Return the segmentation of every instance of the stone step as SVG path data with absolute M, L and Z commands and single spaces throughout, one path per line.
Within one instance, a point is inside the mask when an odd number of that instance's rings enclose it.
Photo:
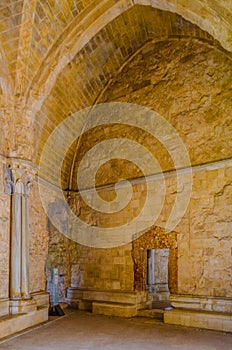
M 137 314 L 137 310 L 136 305 L 121 303 L 98 302 L 97 302 L 93 302 L 92 305 L 92 313 L 95 314 L 110 316 L 121 317 L 128 318 L 135 317 Z
M 170 292 L 160 292 L 156 293 L 149 293 L 149 298 L 150 298 L 154 301 L 169 301 L 170 296 Z
M 31 327 L 47 321 L 48 319 L 48 307 L 46 306 L 42 306 L 44 307 L 40 307 L 36 310 L 26 314 L 10 315 L 8 315 L 0 317 L 0 339 L 7 337 L 13 334 L 21 331 Z
M 232 314 L 219 312 L 205 311 L 196 310 L 180 309 L 174 309 L 170 310 L 165 310 L 164 315 L 164 323 L 199 328 L 228 332 L 232 332 Z
M 152 318 L 159 319 L 163 320 L 164 310 L 160 309 L 146 309 L 142 310 L 138 310 L 137 312 L 137 316 L 140 317 Z
M 47 292 L 36 292 L 31 294 L 32 298 L 36 301 L 37 306 L 49 306 L 49 300 L 50 294 Z
M 163 310 L 168 307 L 171 307 L 171 305 L 170 301 L 153 301 L 152 304 L 152 309 L 163 309 Z
M 81 310 L 92 311 L 92 303 L 94 303 L 90 300 L 75 299 L 75 298 L 70 299 L 66 298 L 66 303 L 72 308 Z
M 132 304 L 136 304 L 144 302 L 148 301 L 147 300 L 147 293 L 145 292 L 141 292 L 139 293 L 131 291 L 131 292 L 126 291 L 108 290 L 92 290 L 77 288 L 68 288 L 67 291 L 67 300 L 77 299 L 82 300 L 96 301 L 117 302 Z

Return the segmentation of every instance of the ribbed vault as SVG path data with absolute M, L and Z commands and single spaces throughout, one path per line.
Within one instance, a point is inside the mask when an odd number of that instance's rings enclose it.
M 106 100 L 104 92 L 112 82 L 114 86 L 111 91 L 107 101 L 120 101 L 120 96 L 125 95 L 123 101 L 137 103 L 134 98 L 128 98 L 127 93 L 138 91 L 150 84 L 150 88 L 156 93 L 157 85 L 150 82 L 151 78 L 146 81 L 145 76 L 149 69 L 150 62 L 152 55 L 158 63 L 157 70 L 162 66 L 170 66 L 170 80 L 176 69 L 175 62 L 180 72 L 186 65 L 183 60 L 192 61 L 194 68 L 193 76 L 197 75 L 197 68 L 198 62 L 193 60 L 194 54 L 201 55 L 211 47 L 211 51 L 221 52 L 220 57 L 226 57 L 227 53 L 220 46 L 208 33 L 203 31 L 198 27 L 185 20 L 177 14 L 170 12 L 158 10 L 147 6 L 133 6 L 107 25 L 80 50 L 69 64 L 67 64 L 57 78 L 53 88 L 37 116 L 35 126 L 39 142 L 37 151 L 39 156 L 50 134 L 68 115 L 72 115 L 84 108 Z M 86 135 L 72 145 L 68 151 L 63 166 L 63 188 L 77 189 L 75 182 L 79 161 L 90 145 L 89 139 L 95 140 L 96 144 L 103 136 L 102 131 L 96 130 L 91 135 Z M 159 154 L 163 170 L 170 170 L 174 166 L 163 149 Z M 215 159 L 207 155 L 204 160 L 197 157 L 195 144 L 194 146 L 193 159 L 194 164 Z M 133 60 L 141 56 L 141 51 L 143 57 L 140 63 L 142 67 L 133 72 Z M 124 82 L 118 82 L 118 78 L 126 69 L 130 70 L 131 79 L 125 78 Z M 165 47 L 168 42 L 172 42 L 170 51 L 160 52 L 160 47 Z M 138 103 L 158 110 L 156 105 L 150 106 L 144 99 Z M 111 171 L 102 171 L 110 176 L 105 183 L 109 183 L 112 178 Z M 124 173 L 125 178 L 136 177 L 136 172 L 130 174 Z M 123 130 L 116 129 L 117 138 L 121 134 L 126 134 Z M 167 118 L 169 111 L 157 110 Z M 58 149 L 55 149 L 52 158 L 55 163 Z M 156 150 L 156 143 L 150 142 L 152 150 Z M 191 89 L 196 90 L 190 83 L 188 93 L 191 94 Z M 159 105 L 163 100 L 159 91 Z M 52 174 L 52 161 L 48 173 Z M 175 55 L 175 51 L 178 51 L 179 59 Z M 151 73 L 155 75 L 155 67 Z M 103 184 L 99 177 L 99 185 Z M 170 54 L 170 60 L 165 56 Z M 209 85 L 207 93 L 211 92 Z M 159 42 L 164 43 L 159 47 Z M 144 73 L 138 75 L 139 71 Z M 111 167 L 116 169 L 112 163 Z M 150 42 L 154 43 L 149 47 Z M 193 40 L 195 44 L 190 44 Z
M 155 0 L 122 0 L 118 1 L 108 0 L 81 0 L 62 1 L 42 0 L 7 1 L 3 0 L 0 5 L 0 31 L 1 57 L 2 65 L 0 74 L 1 88 L 1 107 L 2 123 L 6 132 L 5 138 L 9 140 L 7 146 L 9 154 L 34 160 L 40 152 L 46 139 L 57 123 L 70 113 L 93 103 L 107 83 L 127 60 L 134 55 L 139 48 L 150 40 L 184 35 L 206 39 L 216 39 L 226 50 L 231 50 L 231 7 L 227 1 L 195 0 L 187 3 L 183 0 Z M 70 102 L 64 101 L 60 94 L 67 85 L 76 87 L 76 94 L 71 93 L 72 98 Z M 13 120 L 10 126 L 7 121 L 9 114 Z

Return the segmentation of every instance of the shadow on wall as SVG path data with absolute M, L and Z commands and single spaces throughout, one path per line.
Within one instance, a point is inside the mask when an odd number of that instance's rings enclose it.
M 78 287 L 82 284 L 83 280 L 82 272 L 80 268 L 80 264 L 77 260 L 77 243 L 72 241 L 68 237 L 69 224 L 68 219 L 68 205 L 66 201 L 62 199 L 57 199 L 49 205 L 48 212 L 48 220 L 47 227 L 49 234 L 48 254 L 47 256 L 45 268 L 46 272 L 46 279 L 47 285 L 46 289 L 50 294 L 50 302 L 53 303 L 54 279 L 53 281 L 54 269 L 58 269 L 58 303 L 65 302 L 66 290 L 69 287 Z M 75 255 L 73 253 L 75 249 Z

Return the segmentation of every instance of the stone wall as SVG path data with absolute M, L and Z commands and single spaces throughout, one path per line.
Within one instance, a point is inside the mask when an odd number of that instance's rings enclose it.
M 78 245 L 74 245 L 72 251 L 73 254 L 76 258 L 72 265 L 72 283 L 74 287 L 102 290 L 110 290 L 133 291 L 134 279 L 134 274 L 133 263 L 130 244 L 121 247 L 108 249 L 99 249 Z
M 230 139 L 230 115 L 231 105 L 229 84 L 232 72 L 230 56 L 226 52 L 209 42 L 204 42 L 197 39 L 175 39 L 146 44 L 109 83 L 98 102 L 129 102 L 148 107 L 159 113 L 172 125 L 183 140 L 188 151 L 193 169 L 193 185 L 190 202 L 184 215 L 174 231 L 176 239 L 175 254 L 170 253 L 169 263 L 172 267 L 174 272 L 169 283 L 172 292 L 186 294 L 216 296 L 231 296 L 231 239 L 230 235 L 231 221 L 229 214 L 231 207 L 230 198 L 231 194 L 230 161 L 225 160 L 231 156 Z M 55 231 L 51 235 L 49 256 L 63 269 L 66 276 L 66 284 L 86 288 L 134 290 L 137 281 L 131 245 L 108 249 L 97 249 L 69 242 Z M 141 143 L 150 150 L 159 162 L 162 170 L 168 173 L 174 166 L 173 161 L 165 148 L 151 137 L 135 128 L 130 129 L 119 124 L 108 128 L 97 128 L 92 132 L 84 133 L 78 145 L 71 182 L 72 190 L 77 190 L 76 177 L 78 167 L 81 159 L 86 152 L 101 141 L 115 137 L 128 137 Z M 144 184 L 133 185 L 133 195 L 129 204 L 122 210 L 114 214 L 102 214 L 86 205 L 79 195 L 72 194 L 69 203 L 76 215 L 91 226 L 113 228 L 129 224 L 135 217 L 139 216 L 147 195 L 147 190 Z M 137 167 L 125 161 L 113 160 L 102 165 L 96 175 L 96 186 L 104 186 L 115 182 L 120 178 L 135 179 L 143 175 Z M 153 222 L 152 213 L 145 218 L 158 228 L 164 231 L 178 192 L 175 176 L 171 174 L 165 178 L 166 193 L 162 210 L 158 219 Z M 109 202 L 115 198 L 113 189 L 103 190 L 99 191 L 101 198 Z M 151 246 L 152 237 L 146 238 L 146 232 L 144 238 L 146 249 L 159 248 L 171 248 L 169 244 Z M 104 155 L 99 153 L 97 158 L 89 165 L 90 169 L 94 162 L 102 161 Z M 69 153 L 64 168 L 69 169 L 72 158 Z M 144 269 L 140 281 L 140 288 L 144 288 L 145 274 Z M 66 187 L 70 181 L 65 170 Z M 57 106 L 50 111 L 56 112 Z
M 147 45 L 121 72 L 109 85 L 102 97 L 101 101 L 105 102 L 109 101 L 130 102 L 149 107 L 158 112 L 170 122 L 182 138 L 188 150 L 192 165 L 202 164 L 231 157 L 230 137 L 231 133 L 230 113 L 231 107 L 230 90 L 231 60 L 223 53 L 207 45 L 188 40 L 184 42 L 163 42 Z M 230 161 L 221 164 L 202 167 L 200 172 L 195 167 L 193 179 L 193 186 L 190 204 L 186 213 L 182 220 L 176 228 L 178 245 L 178 293 L 188 294 L 220 296 L 231 296 L 231 219 L 229 215 L 231 208 L 230 198 L 231 194 Z M 166 203 L 156 225 L 163 227 L 170 211 L 170 207 L 174 202 L 175 187 L 170 178 L 166 183 Z M 168 168 L 165 156 L 160 158 L 160 152 L 156 152 L 163 170 Z
M 72 261 L 75 261 L 75 257 L 71 257 L 71 248 L 72 242 L 62 234 L 49 222 L 48 229 L 49 235 L 48 250 L 46 258 L 46 263 L 45 267 L 46 271 L 46 288 L 50 293 L 51 301 L 53 297 L 53 274 L 54 268 L 58 268 L 58 282 L 59 290 L 58 288 L 59 296 L 59 301 L 64 303 L 66 294 L 66 290 L 71 284 L 71 278 L 70 276 L 72 272 Z M 76 276 L 76 284 L 79 276 Z
M 207 43 L 202 43 L 195 39 L 175 40 L 147 44 L 121 71 L 109 84 L 99 102 L 110 102 L 114 101 L 132 103 L 150 108 L 165 118 L 175 129 L 182 139 L 188 151 L 192 165 L 206 163 L 210 161 L 229 158 L 231 154 L 230 140 L 231 136 L 231 115 L 230 82 L 232 74 L 232 66 L 230 56 Z M 165 170 L 167 166 L 161 162 L 162 169 Z
M 29 198 L 29 229 L 30 235 L 29 239 L 30 263 L 30 292 L 36 292 L 45 290 L 46 285 L 45 266 L 46 259 L 48 250 L 48 242 L 47 217 L 42 206 L 39 194 L 38 185 L 37 181 L 35 181 L 31 190 Z
M 120 247 L 109 249 L 99 249 L 81 245 L 76 242 L 71 240 L 61 233 L 50 223 L 49 230 L 49 248 L 46 263 L 47 284 L 48 286 L 51 275 L 51 271 L 54 267 L 58 268 L 60 278 L 59 283 L 59 295 L 60 301 L 64 301 L 62 299 L 65 294 L 65 290 L 68 286 L 88 289 L 105 290 L 113 290 L 132 291 L 134 288 L 134 272 L 131 248 L 131 244 Z M 74 202 L 79 199 L 73 198 L 72 201 L 73 206 Z
M 165 232 L 165 226 L 176 198 L 175 185 L 175 178 L 167 178 L 166 195 L 164 204 L 159 219 L 155 222 L 156 228 L 148 230 L 131 244 L 113 249 L 100 249 L 85 247 L 75 243 L 71 244 L 70 254 L 75 274 L 71 277 L 73 286 L 89 288 L 134 290 L 132 289 L 144 290 L 146 282 L 146 250 L 156 248 L 170 248 L 169 265 L 169 288 L 172 293 L 200 295 L 219 297 L 231 297 L 231 250 L 232 246 L 231 229 L 231 166 L 227 162 L 223 163 L 214 163 L 211 167 L 204 166 L 197 168 L 193 168 L 193 185 L 190 203 L 184 216 L 173 233 Z M 97 213 L 82 211 L 82 219 L 88 222 L 92 213 L 95 219 L 95 224 L 99 222 Z M 143 196 L 138 185 L 135 189 L 138 196 Z M 78 195 L 72 199 L 72 205 L 79 200 Z M 122 214 L 121 225 L 125 222 Z M 116 224 L 120 226 L 120 220 Z M 78 204 L 79 210 L 80 214 L 80 204 Z
M 223 296 L 228 297 L 232 297 L 231 286 L 231 276 L 232 278 L 231 259 L 232 238 L 231 233 L 231 209 L 232 201 L 231 166 L 226 166 L 220 169 L 213 169 L 199 173 L 194 174 L 193 183 L 193 189 L 189 209 L 189 227 L 187 231 L 181 229 L 181 224 L 179 227 L 181 233 L 178 244 L 180 244 L 178 265 L 179 287 L 179 292 L 184 294 L 188 293 L 196 295 Z

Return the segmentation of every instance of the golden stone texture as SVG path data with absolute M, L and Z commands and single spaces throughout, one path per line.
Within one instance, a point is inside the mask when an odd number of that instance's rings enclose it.
M 232 3 L 225 0 L 156 0 L 61 0 L 57 1 L 47 0 L 0 0 L 0 119 L 1 123 L 0 156 L 0 302 L 9 298 L 11 207 L 11 197 L 4 192 L 4 180 L 3 165 L 15 158 L 38 165 L 45 144 L 54 129 L 69 116 L 91 105 L 104 102 L 128 102 L 151 108 L 165 118 L 176 130 L 186 146 L 193 169 L 193 185 L 190 202 L 184 216 L 168 237 L 165 227 L 178 191 L 175 175 L 167 173 L 174 168 L 173 160 L 161 143 L 135 128 L 123 127 L 119 123 L 110 128 L 99 127 L 90 132 L 83 130 L 83 135 L 71 145 L 63 162 L 61 179 L 64 195 L 76 215 L 91 226 L 116 227 L 128 223 L 141 212 L 147 193 L 144 183 L 133 184 L 133 196 L 128 206 L 118 213 L 105 215 L 87 206 L 80 197 L 76 176 L 82 158 L 86 152 L 101 141 L 121 136 L 136 141 L 147 147 L 156 158 L 164 172 L 168 174 L 165 180 L 166 191 L 163 208 L 158 218 L 135 243 L 109 249 L 100 249 L 83 246 L 70 240 L 48 224 L 48 218 L 43 208 L 36 179 L 29 198 L 30 232 L 30 292 L 44 291 L 46 287 L 45 270 L 57 265 L 64 276 L 64 286 L 82 287 L 87 289 L 132 291 L 144 289 L 145 277 L 144 261 L 138 263 L 139 255 L 136 249 L 170 248 L 174 250 L 171 260 L 174 266 L 170 280 L 170 289 L 176 293 L 189 295 L 228 298 L 232 298 L 231 241 L 231 174 L 231 99 Z M 100 166 L 95 180 L 98 186 L 113 185 L 119 178 L 136 179 L 143 177 L 141 169 L 129 162 L 121 160 L 112 160 Z M 45 174 L 48 186 L 58 183 L 53 169 L 60 149 L 54 149 Z M 104 188 L 99 191 L 101 197 L 109 202 L 115 198 L 115 191 L 111 188 Z M 151 215 L 148 211 L 144 221 L 149 220 Z M 62 134 L 59 139 L 60 143 L 66 136 Z

